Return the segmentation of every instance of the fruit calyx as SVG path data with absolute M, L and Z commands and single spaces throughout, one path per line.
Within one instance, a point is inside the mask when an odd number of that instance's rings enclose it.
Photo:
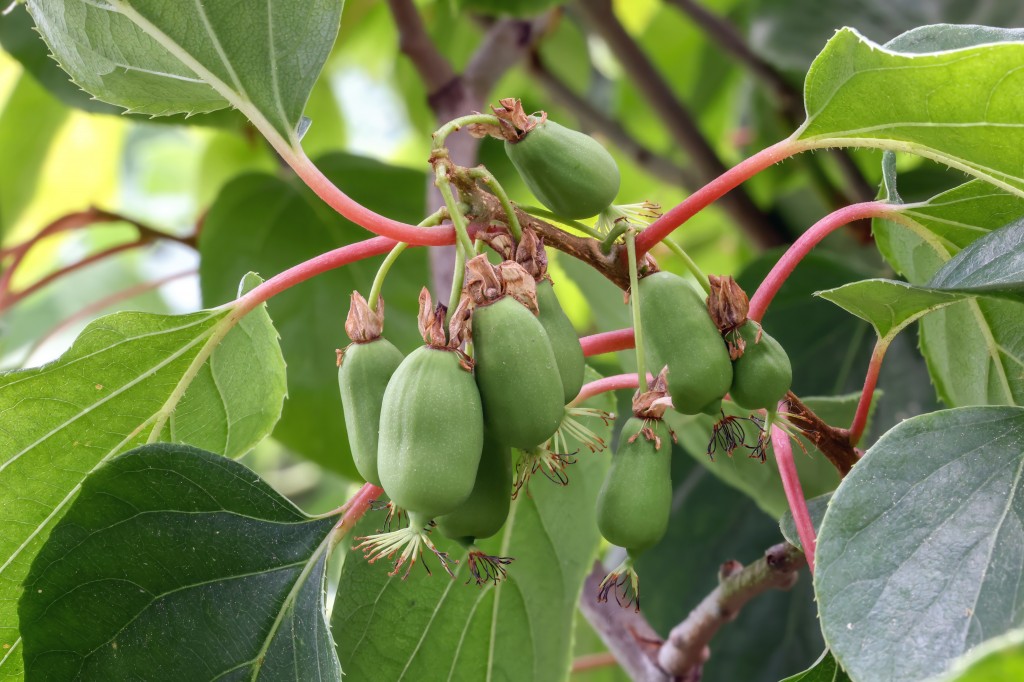
M 482 254 L 466 262 L 466 272 L 464 289 L 459 308 L 468 305 L 479 307 L 487 306 L 507 296 L 512 297 L 536 315 L 539 311 L 536 296 L 536 281 L 524 267 L 514 261 L 507 260 L 496 266 L 491 265 L 486 256 Z
M 547 113 L 543 111 L 530 115 L 526 114 L 519 98 L 502 98 L 498 100 L 499 107 L 491 106 L 492 111 L 498 120 L 497 125 L 489 124 L 474 124 L 468 127 L 470 133 L 477 137 L 489 136 L 515 143 L 524 138 L 529 131 L 547 120 Z
M 731 276 L 721 277 L 709 275 L 710 290 L 707 300 L 707 306 L 709 314 L 725 340 L 729 351 L 730 359 L 734 361 L 742 356 L 747 342 L 736 331 L 747 322 L 749 309 L 749 298 Z M 761 339 L 759 331 L 755 344 Z
M 463 298 L 451 316 L 448 326 L 448 334 L 445 333 L 445 322 L 447 314 L 447 306 L 439 302 L 433 307 L 429 291 L 424 287 L 420 291 L 419 302 L 418 327 L 422 337 L 427 345 L 434 349 L 460 352 L 460 347 L 469 335 L 470 315 L 469 303 Z
M 632 408 L 635 417 L 644 420 L 644 426 L 629 438 L 628 442 L 633 443 L 641 434 L 649 441 L 654 441 L 656 450 L 661 448 L 661 440 L 650 426 L 650 422 L 661 420 L 666 412 L 673 405 L 668 390 L 668 367 L 665 366 L 646 392 L 637 392 L 634 396 L 632 402 Z M 677 435 L 669 428 L 674 443 Z
M 345 331 L 353 343 L 369 343 L 379 338 L 382 334 L 384 319 L 384 302 L 382 297 L 378 298 L 377 310 L 372 310 L 364 297 L 357 291 L 352 291 L 350 305 L 345 324 Z

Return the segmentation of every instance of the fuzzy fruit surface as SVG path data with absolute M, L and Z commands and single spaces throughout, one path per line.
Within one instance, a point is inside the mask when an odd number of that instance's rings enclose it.
M 530 190 L 549 209 L 560 216 L 574 219 L 590 217 L 599 213 L 614 201 L 620 185 L 620 174 L 614 159 L 602 145 L 588 135 L 569 129 L 549 120 L 533 128 L 518 143 L 505 142 L 506 153 Z
M 553 435 L 560 425 L 564 413 L 563 390 L 554 353 L 547 335 L 539 320 L 527 308 L 509 295 L 494 303 L 478 308 L 473 312 L 472 327 L 476 366 L 475 373 L 487 425 L 497 438 L 513 447 L 529 450 L 544 442 Z
M 665 365 L 669 366 L 668 385 L 674 408 L 684 414 L 698 414 L 719 401 L 731 387 L 733 371 L 727 348 L 700 295 L 682 277 L 666 272 L 659 272 L 643 278 L 639 281 L 641 322 L 643 326 L 645 351 L 654 373 Z
M 508 516 L 511 500 L 513 474 L 510 447 L 501 443 L 487 433 L 485 439 L 475 483 L 469 498 L 454 511 L 437 519 L 438 529 L 448 538 L 471 543 L 475 540 L 491 537 L 500 530 Z
M 734 373 L 732 385 L 729 391 L 731 399 L 741 407 L 751 410 L 764 408 L 774 410 L 778 402 L 789 391 L 792 381 L 792 367 L 787 353 L 777 341 L 767 333 L 762 333 L 760 341 L 755 343 L 759 327 L 751 322 L 747 322 L 738 331 L 746 343 L 743 355 L 734 362 Z
M 380 417 L 384 393 L 390 379 L 403 360 L 403 354 L 391 343 L 382 337 L 367 343 L 352 343 L 345 349 L 341 365 L 338 371 L 339 386 L 347 433 L 355 465 L 360 475 L 368 482 L 380 486 L 377 460 Z
M 383 397 L 378 448 L 378 469 L 382 487 L 393 502 L 404 509 L 431 518 L 451 512 L 468 498 L 473 488 L 483 445 L 483 417 L 479 394 L 472 374 L 461 367 L 458 353 L 422 346 L 406 357 L 391 378 Z
M 536 292 L 539 311 L 538 319 L 546 332 L 553 350 L 563 388 L 563 399 L 566 404 L 578 395 L 584 381 L 585 358 L 575 329 L 559 303 L 550 280 L 546 279 L 537 283 Z
M 597 501 L 597 522 L 602 536 L 611 543 L 626 548 L 632 557 L 638 555 L 658 542 L 666 532 L 670 515 L 672 494 L 671 475 L 671 437 L 668 429 L 661 420 L 643 420 L 632 416 L 626 423 L 621 433 L 619 447 L 612 460 Z M 656 444 L 641 433 L 632 443 L 627 442 L 646 425 L 661 439 L 661 448 L 656 450 Z

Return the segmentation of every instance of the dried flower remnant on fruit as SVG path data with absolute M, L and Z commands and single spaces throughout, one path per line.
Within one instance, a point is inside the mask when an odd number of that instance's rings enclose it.
M 384 316 L 384 302 L 382 296 L 378 300 L 377 311 L 371 310 L 365 298 L 357 291 L 353 291 L 350 300 L 350 305 L 345 324 L 346 333 L 354 343 L 367 343 L 375 340 L 381 336 L 383 330 Z
M 505 225 L 497 223 L 490 223 L 485 228 L 478 230 L 475 234 L 475 238 L 482 241 L 495 251 L 503 260 L 512 260 L 516 250 L 516 244 L 510 233 Z
M 597 602 L 602 603 L 607 602 L 609 594 L 614 595 L 616 601 L 620 607 L 626 608 L 633 606 L 636 613 L 640 611 L 639 577 L 635 569 L 631 558 L 627 557 L 617 568 L 607 574 L 598 587 Z
M 514 557 L 506 557 L 487 554 L 475 549 L 470 551 L 467 557 L 467 563 L 471 577 L 466 580 L 467 585 L 472 579 L 478 587 L 489 583 L 496 585 L 507 577 L 507 571 L 505 567 L 509 565 L 514 561 Z
M 536 283 L 530 274 L 520 265 L 512 261 L 505 261 L 497 266 L 492 266 L 483 253 L 467 262 L 464 292 L 475 307 L 487 306 L 506 296 L 511 296 L 535 314 L 539 311 L 536 300 Z
M 668 367 L 666 366 L 661 371 L 647 391 L 642 393 L 638 392 L 634 395 L 632 403 L 634 416 L 644 420 L 644 426 L 630 437 L 627 442 L 632 443 L 641 435 L 649 441 L 654 441 L 656 450 L 661 448 L 661 440 L 650 426 L 650 422 L 662 419 L 665 413 L 672 405 L 667 386 Z M 677 442 L 675 432 L 669 429 L 673 442 Z
M 434 306 L 428 290 L 424 287 L 420 292 L 419 301 L 418 328 L 425 343 L 432 348 L 446 350 L 457 351 L 469 332 L 469 313 L 468 304 L 464 305 L 462 300 L 452 316 L 447 336 L 445 332 L 445 323 L 447 315 L 447 306 L 439 302 Z
M 569 479 L 565 470 L 568 466 L 576 463 L 576 452 L 568 453 L 559 453 L 552 450 L 547 446 L 542 446 L 527 452 L 522 452 L 520 457 L 515 466 L 515 478 L 513 486 L 512 500 L 517 499 L 521 491 L 525 489 L 529 496 L 529 483 L 534 474 L 541 473 L 551 482 L 563 487 L 569 484 Z
M 548 274 L 548 260 L 543 242 L 543 238 L 539 236 L 532 230 L 524 228 L 521 240 L 515 251 L 515 261 L 525 269 L 533 278 L 537 282 L 550 278 Z
M 734 361 L 742 356 L 746 345 L 744 339 L 736 332 L 746 322 L 749 309 L 748 297 L 731 276 L 722 277 L 709 275 L 710 291 L 707 301 L 708 313 L 725 339 L 729 351 L 730 359 Z
M 492 111 L 498 120 L 497 125 L 491 124 L 472 124 L 466 128 L 474 137 L 484 137 L 489 136 L 515 143 L 535 127 L 547 120 L 546 112 L 538 112 L 533 115 L 526 114 L 519 99 L 515 98 L 502 98 L 498 100 L 499 106 L 491 106 Z

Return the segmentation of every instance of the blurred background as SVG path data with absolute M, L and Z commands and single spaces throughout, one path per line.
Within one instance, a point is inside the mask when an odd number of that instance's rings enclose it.
M 791 133 L 802 121 L 801 83 L 810 63 L 837 27 L 851 26 L 880 43 L 918 25 L 942 22 L 1021 26 L 1024 8 L 1020 3 L 888 0 L 627 0 L 586 2 L 443 0 L 409 3 L 348 0 L 339 37 L 305 111 L 312 123 L 302 145 L 339 187 L 372 208 L 412 223 L 427 213 L 427 159 L 431 132 L 449 115 L 423 69 L 403 53 L 395 8 L 417 9 L 429 37 L 456 74 L 475 73 L 474 59 L 503 20 L 523 29 L 507 63 L 490 64 L 487 92 L 474 92 L 480 111 L 499 97 L 520 97 L 527 111 L 546 110 L 552 119 L 590 133 L 612 150 L 623 174 L 619 203 L 653 201 L 668 209 L 727 167 Z M 51 62 L 24 6 L 11 5 L 0 26 L 0 370 L 36 366 L 58 357 L 90 321 L 119 309 L 179 314 L 231 300 L 241 275 L 251 269 L 266 277 L 326 249 L 361 238 L 361 230 L 334 215 L 294 179 L 259 135 L 235 112 L 150 120 L 89 99 Z M 342 325 L 351 289 L 367 289 L 377 263 L 367 262 L 311 281 L 269 305 L 289 364 L 289 399 L 279 429 L 243 461 L 310 513 L 335 508 L 357 483 L 345 447 L 332 351 L 347 344 Z M 674 237 L 706 272 L 734 275 L 750 294 L 786 245 L 829 210 L 877 195 L 881 153 L 855 150 L 804 155 L 769 170 L 686 224 Z M 752 493 L 760 463 L 724 459 L 706 468 L 705 443 L 683 438 L 672 529 L 663 546 L 676 549 L 650 552 L 643 579 L 672 597 L 644 607 L 650 621 L 662 632 L 679 620 L 714 583 L 718 564 L 733 557 L 747 562 L 776 540 L 777 499 Z M 871 243 L 870 225 L 854 225 L 833 236 L 796 271 L 764 322 L 792 355 L 797 394 L 821 397 L 842 421 L 843 396 L 858 389 L 875 339 L 870 328 L 810 293 L 871 276 L 892 276 Z M 812 661 L 822 649 L 806 581 L 791 594 L 770 595 L 750 605 L 740 621 L 715 640 L 716 652 L 738 652 L 737 656 L 715 655 L 707 680 L 774 679 Z M 629 312 L 614 286 L 574 261 L 555 257 L 552 269 L 559 297 L 581 334 L 629 326 Z M 910 332 L 889 350 L 873 434 L 935 406 L 934 392 Z M 391 332 L 404 351 L 415 347 L 414 292 L 432 280 L 426 252 L 404 254 L 386 287 Z M 957 183 L 955 174 L 900 157 L 901 193 L 911 200 Z M 578 681 L 622 679 L 586 625 L 577 631 Z M 462 163 L 484 163 L 522 204 L 534 203 L 495 140 L 487 140 Z M 782 646 L 775 636 L 766 647 L 758 623 L 777 622 L 780 608 L 790 614 Z M 630 371 L 633 360 L 625 354 L 595 358 L 594 366 L 604 374 Z M 664 269 L 684 272 L 670 251 L 654 251 Z M 33 244 L 13 268 L 16 245 Z M 698 556 L 682 550 L 698 543 L 706 550 Z

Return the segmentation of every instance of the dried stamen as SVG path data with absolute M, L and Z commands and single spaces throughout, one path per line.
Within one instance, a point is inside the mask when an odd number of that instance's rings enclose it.
M 356 538 L 359 543 L 354 549 L 363 551 L 364 555 L 371 564 L 383 558 L 390 560 L 397 554 L 392 570 L 388 575 L 393 577 L 399 573 L 402 567 L 407 566 L 401 580 L 407 579 L 414 564 L 422 557 L 425 548 L 434 554 L 450 577 L 455 578 L 450 566 L 458 561 L 450 559 L 447 553 L 439 551 L 429 538 L 430 531 L 433 526 L 433 521 L 425 526 L 410 519 L 410 526 L 393 531 Z M 432 575 L 429 566 L 423 561 L 423 565 L 428 575 Z
M 636 613 L 640 611 L 639 577 L 634 568 L 632 558 L 627 556 L 625 560 L 605 577 L 599 585 L 597 599 L 601 603 L 607 602 L 609 594 L 613 594 L 620 607 L 627 608 L 634 605 Z
M 465 582 L 475 581 L 476 585 L 481 586 L 486 583 L 490 583 L 496 585 L 507 577 L 506 566 L 510 565 L 514 559 L 510 557 L 504 557 L 487 554 L 479 550 L 474 549 L 469 552 L 467 559 L 468 566 L 471 577 Z

